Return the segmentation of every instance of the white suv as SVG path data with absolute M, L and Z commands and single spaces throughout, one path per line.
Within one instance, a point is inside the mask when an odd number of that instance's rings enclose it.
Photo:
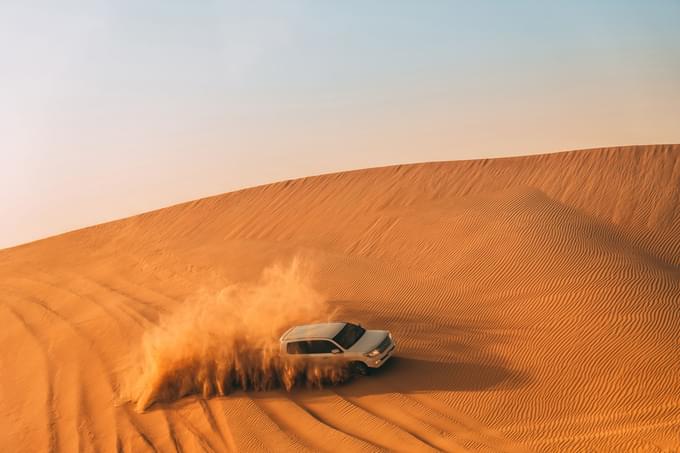
M 395 347 L 391 333 L 383 330 L 367 330 L 359 325 L 346 322 L 332 322 L 330 323 L 311 324 L 292 327 L 281 336 L 280 341 L 281 354 L 293 357 L 300 357 L 317 359 L 336 358 L 348 363 L 354 372 L 364 375 L 370 374 L 370 369 L 381 367 L 393 354 Z

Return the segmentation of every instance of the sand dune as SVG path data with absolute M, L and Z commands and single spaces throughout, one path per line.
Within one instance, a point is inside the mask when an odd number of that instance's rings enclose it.
M 392 166 L 286 181 L 199 200 L 0 251 L 0 446 L 2 451 L 470 451 L 675 451 L 680 447 L 680 145 L 661 145 L 588 150 L 529 157 Z M 326 303 L 319 313 L 391 330 L 399 342 L 399 355 L 375 375 L 320 389 L 294 388 L 290 393 L 275 386 L 263 392 L 235 390 L 228 395 L 208 398 L 189 396 L 138 411 L 127 390 L 146 338 L 163 326 L 183 336 L 168 320 L 181 318 L 201 294 L 216 294 L 233 286 L 257 288 L 264 268 L 296 258 L 311 264 L 308 287 Z M 218 309 L 212 319 L 229 329 L 233 318 Z M 285 291 L 271 299 L 308 299 L 310 294 Z

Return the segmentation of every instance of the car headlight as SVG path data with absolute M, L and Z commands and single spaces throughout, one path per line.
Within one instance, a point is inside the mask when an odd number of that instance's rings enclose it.
M 380 351 L 377 349 L 375 349 L 365 354 L 368 357 L 374 357 L 380 354 Z

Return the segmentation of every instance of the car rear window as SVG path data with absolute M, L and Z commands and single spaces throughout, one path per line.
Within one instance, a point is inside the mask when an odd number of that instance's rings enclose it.
M 287 353 L 290 354 L 306 354 L 307 352 L 307 342 L 303 341 L 298 341 L 296 342 L 291 342 L 287 344 Z

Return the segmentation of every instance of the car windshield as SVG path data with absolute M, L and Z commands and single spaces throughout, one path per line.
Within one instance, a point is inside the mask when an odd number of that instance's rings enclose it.
M 337 343 L 345 349 L 349 348 L 353 345 L 362 337 L 366 330 L 360 326 L 349 323 L 347 323 L 337 335 L 332 339 Z

